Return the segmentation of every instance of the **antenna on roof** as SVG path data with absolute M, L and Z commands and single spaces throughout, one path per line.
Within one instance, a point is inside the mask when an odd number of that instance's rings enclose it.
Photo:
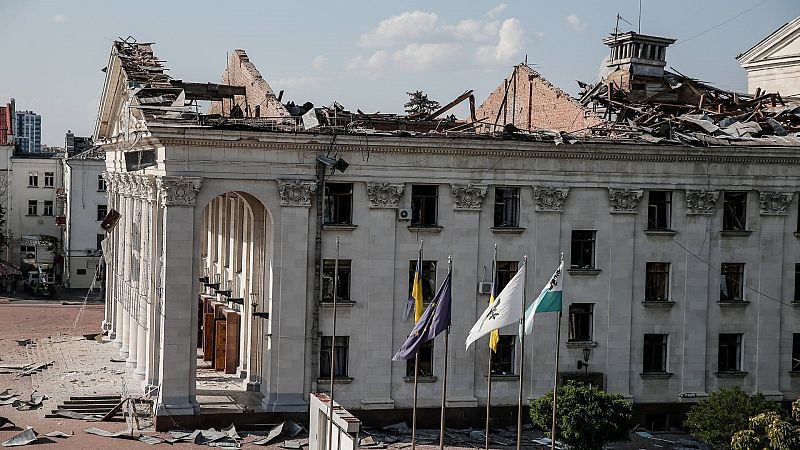
M 639 6 L 638 25 L 638 34 L 641 34 L 641 25 L 642 7 L 642 0 L 639 0 Z

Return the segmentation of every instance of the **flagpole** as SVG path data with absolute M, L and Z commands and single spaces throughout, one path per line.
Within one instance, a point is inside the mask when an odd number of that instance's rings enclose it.
M 415 354 L 414 373 L 413 393 L 412 416 L 412 437 L 411 446 L 412 450 L 416 450 L 416 435 L 417 413 L 418 374 L 419 368 L 419 351 Z M 419 253 L 418 261 L 421 262 L 417 268 L 418 275 L 421 281 L 423 270 L 422 266 L 423 248 L 424 240 L 420 238 Z M 416 304 L 415 307 L 415 325 L 417 320 L 416 315 Z M 413 286 L 412 291 L 413 293 Z
M 330 358 L 330 386 L 328 428 L 328 450 L 333 449 L 333 420 L 334 398 L 335 361 L 336 347 L 335 343 L 336 333 L 337 305 L 338 273 L 339 252 L 340 242 L 338 236 L 335 241 L 335 254 L 333 284 L 333 300 L 332 311 L 333 317 L 331 343 Z
M 490 344 L 488 351 L 488 365 L 487 388 L 486 420 L 485 425 L 485 450 L 489 450 L 490 446 L 490 411 L 492 387 L 492 350 Z M 498 246 L 495 242 L 494 247 L 492 266 L 492 292 L 489 296 L 494 295 L 496 279 L 496 271 L 497 249 Z M 491 340 L 491 332 L 490 334 L 490 342 Z
M 525 254 L 524 259 L 523 294 L 522 305 L 522 315 L 520 319 L 520 330 L 523 330 L 520 334 L 519 371 L 518 413 L 517 424 L 517 432 L 516 449 L 521 450 L 522 417 L 523 411 L 522 403 L 523 399 L 524 371 L 525 333 L 523 328 L 524 326 L 524 321 L 527 285 L 527 274 L 528 268 L 527 266 L 528 258 Z
M 555 366 L 554 373 L 553 394 L 552 415 L 551 438 L 551 450 L 555 450 L 556 433 L 557 403 L 558 370 L 559 362 L 560 338 L 560 332 L 562 315 L 562 311 L 559 309 L 557 323 L 557 335 L 555 357 Z
M 439 446 L 440 450 L 444 450 L 445 440 L 445 428 L 446 406 L 447 379 L 448 373 L 448 361 L 449 339 L 450 327 L 449 325 L 445 332 L 444 364 L 443 382 L 441 402 L 440 433 L 440 439 Z M 448 258 L 448 274 L 451 274 L 452 270 L 452 254 Z

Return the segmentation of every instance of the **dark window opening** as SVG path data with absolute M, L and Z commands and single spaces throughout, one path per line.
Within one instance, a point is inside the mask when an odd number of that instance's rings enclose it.
M 86 275 L 87 270 L 85 269 L 77 269 L 76 271 L 77 275 Z
M 336 284 L 336 295 L 337 301 L 350 301 L 351 260 L 338 260 L 338 281 Z M 332 302 L 334 290 L 334 274 L 336 261 L 332 259 L 325 259 L 323 262 L 322 297 L 322 302 Z
M 422 268 L 421 279 L 423 298 L 423 302 L 427 303 L 432 300 L 436 290 L 436 261 L 422 261 Z M 415 273 L 416 271 L 417 260 L 412 260 L 409 265 L 409 295 L 412 291 Z
M 348 371 L 349 337 L 345 336 L 337 336 L 335 343 L 335 377 L 348 377 Z M 331 336 L 323 336 L 321 339 L 319 374 L 319 378 L 329 378 L 331 375 L 330 365 L 332 341 Z
M 411 202 L 412 213 L 411 226 L 437 226 L 437 208 L 438 186 L 434 185 L 412 185 L 412 204 Z
M 496 286 L 496 294 L 499 294 L 516 274 L 518 270 L 518 261 L 497 261 L 495 282 Z
M 645 292 L 645 301 L 667 301 L 669 298 L 669 281 L 670 263 L 646 262 L 646 269 Z
M 30 172 L 29 175 L 29 187 L 38 187 L 38 173 L 36 172 Z
M 495 192 L 494 227 L 519 227 L 519 221 L 520 189 L 515 187 L 496 187 Z
M 324 224 L 352 224 L 353 183 L 325 183 Z
M 433 341 L 427 341 L 420 347 L 419 354 L 418 376 L 423 377 L 428 377 L 433 376 Z M 406 369 L 406 377 L 414 377 L 414 371 L 415 361 L 413 357 L 412 359 L 407 360 Z
M 105 218 L 107 214 L 107 205 L 97 205 L 97 216 L 96 220 L 99 221 L 103 221 Z M 139 241 L 135 241 L 133 242 L 137 242 Z
M 595 241 L 596 231 L 592 230 L 573 230 L 571 244 L 571 268 L 578 269 L 595 269 Z
M 742 334 L 719 334 L 719 344 L 718 367 L 719 372 L 741 371 L 741 354 Z
M 54 187 L 54 172 L 44 172 L 44 187 Z
M 38 201 L 34 200 L 29 200 L 28 203 L 28 215 L 37 215 L 38 213 Z
M 104 177 L 103 179 L 103 175 L 98 175 L 98 186 L 97 190 L 100 192 L 105 192 L 107 189 L 106 183 Z
M 53 201 L 50 201 L 47 200 L 43 201 L 43 206 L 42 215 L 45 216 L 53 216 Z
M 671 229 L 671 199 L 672 193 L 669 191 L 650 191 L 648 195 L 648 229 L 653 230 L 667 230 Z
M 728 231 L 741 231 L 746 230 L 746 210 L 747 192 L 724 192 L 723 199 L 723 230 Z
M 97 234 L 96 237 L 96 249 L 98 250 L 102 250 L 102 242 L 105 238 L 105 235 L 103 234 Z
M 516 335 L 500 335 L 497 347 L 497 351 L 491 353 L 492 373 L 494 375 L 513 375 L 515 372 L 515 351 Z
M 591 341 L 593 328 L 593 304 L 589 303 L 582 304 L 580 303 L 570 304 L 569 311 L 569 341 Z
M 793 336 L 792 352 L 791 369 L 792 372 L 800 372 L 800 333 L 794 333 Z
M 744 264 L 740 263 L 723 263 L 721 269 L 720 302 L 727 302 L 744 301 L 743 291 L 744 283 Z
M 668 335 L 664 334 L 644 334 L 643 364 L 643 373 L 662 373 L 667 372 L 667 359 Z
M 800 263 L 796 263 L 795 266 L 794 292 L 794 297 L 793 301 L 799 303 L 800 303 Z

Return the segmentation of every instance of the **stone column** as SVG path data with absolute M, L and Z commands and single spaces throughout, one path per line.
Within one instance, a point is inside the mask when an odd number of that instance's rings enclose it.
M 140 194 L 142 210 L 140 225 L 140 240 L 139 249 L 140 264 L 139 295 L 137 349 L 136 369 L 133 373 L 142 379 L 145 379 L 147 354 L 148 312 L 153 302 L 151 286 L 151 264 L 152 256 L 150 252 L 151 246 L 151 219 L 156 187 L 155 180 L 152 176 L 145 175 L 140 177 Z
M 131 191 L 132 231 L 135 231 L 135 235 L 132 235 L 128 246 L 128 264 L 130 269 L 129 286 L 129 354 L 126 360 L 126 366 L 136 368 L 138 347 L 138 337 L 140 324 L 139 313 L 139 304 L 141 300 L 139 288 L 141 284 L 141 274 L 138 260 L 134 258 L 134 251 L 136 256 L 140 256 L 139 249 L 141 246 L 141 209 L 140 187 L 138 181 L 138 176 L 130 175 Z
M 162 253 L 163 257 L 162 274 L 163 285 L 160 329 L 161 337 L 161 351 L 159 363 L 159 391 L 155 409 L 157 415 L 181 415 L 194 414 L 198 409 L 196 398 L 196 370 L 197 362 L 196 339 L 196 316 L 195 275 L 193 266 L 198 245 L 194 238 L 194 206 L 203 179 L 194 177 L 160 177 L 157 181 L 164 208 L 162 219 Z
M 107 252 L 103 252 L 103 257 L 106 261 L 105 278 L 105 315 L 103 323 L 103 329 L 107 330 L 109 339 L 113 341 L 116 337 L 116 322 L 115 320 L 116 308 L 114 292 L 115 286 L 115 271 L 114 258 L 116 239 L 116 235 L 115 230 L 113 230 L 105 235 Z M 108 172 L 103 172 L 102 176 L 106 184 L 107 196 L 107 202 L 109 206 L 109 210 L 118 210 L 116 195 L 116 185 L 113 180 L 113 176 Z
M 122 197 L 124 228 L 121 232 L 120 248 L 121 258 L 121 276 L 120 291 L 122 302 L 121 314 L 118 316 L 121 323 L 119 327 L 122 331 L 121 340 L 120 359 L 125 359 L 129 356 L 130 332 L 130 251 L 131 229 L 133 220 L 132 213 L 132 200 L 130 196 L 130 176 L 127 174 L 120 174 L 123 187 Z
M 160 339 L 161 307 L 163 300 L 162 270 L 164 261 L 162 251 L 162 241 L 163 231 L 162 227 L 161 200 L 156 184 L 155 189 L 151 193 L 151 213 L 149 220 L 150 237 L 149 242 L 149 286 L 150 292 L 147 310 L 147 324 L 145 374 L 145 384 L 144 389 L 145 393 L 153 391 L 158 387 L 161 343 Z M 151 178 L 150 182 L 155 184 L 155 178 Z

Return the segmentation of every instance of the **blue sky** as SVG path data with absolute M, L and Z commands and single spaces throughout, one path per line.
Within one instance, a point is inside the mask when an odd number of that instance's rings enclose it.
M 140 41 L 156 42 L 155 51 L 175 78 L 196 82 L 219 81 L 229 50 L 243 47 L 275 91 L 285 89 L 284 100 L 329 104 L 334 100 L 353 110 L 401 112 L 407 91 L 421 89 L 444 104 L 467 89 L 474 89 L 479 103 L 510 73 L 512 65 L 525 59 L 551 82 L 574 94 L 577 90 L 575 80 L 593 81 L 607 52 L 600 40 L 613 30 L 617 12 L 635 26 L 620 22 L 622 30 L 635 30 L 640 0 L 473 1 L 252 1 L 112 1 L 89 0 L 31 1 L 1 0 L 0 5 L 0 40 L 0 103 L 16 97 L 18 109 L 31 109 L 43 115 L 43 142 L 61 146 L 67 128 L 82 136 L 92 134 L 106 65 L 113 38 L 133 36 Z M 733 58 L 800 13 L 800 0 L 642 0 L 641 32 L 679 39 L 667 52 L 668 66 L 726 89 L 746 90 L 745 74 Z M 744 15 L 723 23 L 756 5 Z M 721 24 L 718 28 L 696 37 L 692 37 Z

